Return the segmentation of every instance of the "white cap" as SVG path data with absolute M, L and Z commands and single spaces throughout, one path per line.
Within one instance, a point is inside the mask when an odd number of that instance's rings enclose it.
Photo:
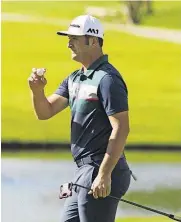
M 65 36 L 70 35 L 80 36 L 87 35 L 99 37 L 103 39 L 103 34 L 104 36 L 103 29 L 102 25 L 98 19 L 90 15 L 82 15 L 77 17 L 76 17 L 71 23 L 68 29 L 68 31 L 58 31 L 56 34 Z

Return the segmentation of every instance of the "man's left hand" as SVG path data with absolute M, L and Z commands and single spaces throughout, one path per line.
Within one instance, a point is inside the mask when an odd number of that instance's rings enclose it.
M 98 174 L 94 181 L 93 182 L 92 187 L 91 185 L 91 189 L 88 194 L 93 194 L 94 198 L 96 198 L 96 199 L 100 197 L 104 198 L 110 194 L 111 190 L 111 176 L 102 176 Z

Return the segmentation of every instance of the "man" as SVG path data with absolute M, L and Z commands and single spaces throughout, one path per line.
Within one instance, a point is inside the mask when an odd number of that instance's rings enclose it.
M 130 182 L 130 171 L 124 155 L 124 148 L 129 131 L 127 88 L 122 78 L 119 73 L 108 61 L 108 56 L 103 54 L 102 48 L 103 42 L 103 29 L 99 20 L 89 15 L 84 15 L 76 18 L 71 22 L 68 31 L 58 31 L 57 34 L 67 36 L 69 40 L 68 47 L 71 51 L 72 59 L 82 64 L 82 67 L 68 76 L 60 85 L 54 94 L 47 98 L 44 93 L 44 88 L 46 84 L 46 78 L 37 76 L 36 68 L 29 79 L 29 85 L 32 91 L 34 108 L 39 119 L 43 120 L 48 119 L 60 112 L 69 105 L 72 113 L 71 128 L 71 149 L 74 160 L 77 166 L 75 176 L 72 182 L 91 188 L 89 192 L 85 189 L 76 186 L 73 191 L 73 195 L 66 200 L 62 220 L 64 222 L 114 222 L 118 204 L 117 200 L 108 197 L 109 193 L 119 198 L 125 194 L 128 189 Z

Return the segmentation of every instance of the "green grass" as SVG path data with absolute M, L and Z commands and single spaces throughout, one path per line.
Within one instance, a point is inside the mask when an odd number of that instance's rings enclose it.
M 70 54 L 67 48 L 67 39 L 56 35 L 56 31 L 64 27 L 39 23 L 2 22 L 2 140 L 41 141 L 69 141 L 70 135 L 70 111 L 67 109 L 52 119 L 47 121 L 38 121 L 35 117 L 32 107 L 30 92 L 27 82 L 27 79 L 31 71 L 32 67 L 46 67 L 48 83 L 46 90 L 47 95 L 53 93 L 64 78 L 80 66 L 70 59 Z M 105 44 L 104 51 L 110 55 L 110 60 L 122 74 L 128 86 L 129 92 L 130 120 L 131 132 L 127 143 L 166 143 L 177 144 L 181 143 L 181 127 L 180 120 L 181 116 L 180 109 L 181 97 L 180 92 L 181 88 L 180 81 L 180 48 L 178 45 L 154 40 L 151 40 L 120 33 L 115 31 L 108 31 L 105 36 Z M 45 12 L 55 14 L 50 9 L 47 2 L 43 8 L 34 6 L 42 2 L 3 2 L 2 11 L 23 12 L 30 14 L 39 12 L 43 16 Z M 58 13 L 57 6 L 58 2 L 52 2 L 51 7 Z M 69 11 L 68 17 L 74 14 L 73 4 Z M 84 4 L 85 2 L 79 3 Z
M 142 218 L 144 217 L 140 218 L 139 217 L 135 218 L 125 218 L 117 219 L 116 222 L 170 222 L 172 221 L 168 218 L 164 217 L 150 217 Z
M 153 14 L 151 15 L 147 15 L 146 12 L 146 7 L 143 7 L 141 11 L 142 11 L 142 16 L 141 20 L 140 25 L 147 26 L 151 26 L 160 28 L 177 29 L 181 29 L 181 12 L 180 14 L 181 8 L 181 1 L 152 1 L 153 9 Z M 105 19 L 111 22 L 111 21 L 120 22 L 125 20 L 125 16 L 121 13 L 119 11 L 116 16 L 112 17 L 113 16 L 106 16 L 106 18 Z M 116 6 L 114 5 L 111 7 L 119 8 L 118 3 Z
M 34 1 L 22 2 L 17 1 L 11 2 L 7 1 L 3 1 L 2 6 L 2 11 L 5 12 L 20 13 L 25 14 L 29 14 L 37 16 L 39 15 L 54 18 L 66 19 L 70 19 L 75 17 L 81 14 L 85 14 L 85 12 L 86 8 L 91 6 L 110 7 L 118 7 L 120 4 L 120 2 L 113 1 L 88 1 L 85 0 L 81 1 L 48 1 L 40 2 L 42 1 L 32 2 Z M 65 9 L 69 9 L 70 10 L 65 10 Z
M 181 29 L 181 12 L 180 14 L 181 8 L 181 1 L 153 1 L 153 6 L 154 12 L 153 16 L 144 16 L 142 22 L 143 25 L 150 26 L 160 27 L 164 28 L 177 29 Z
M 56 2 L 48 1 L 43 1 L 45 2 L 37 1 L 38 2 L 30 1 L 23 2 L 19 1 L 2 1 L 2 11 L 5 12 L 20 13 L 25 14 L 29 14 L 37 16 L 39 15 L 48 17 L 53 18 L 60 18 L 69 19 L 75 17 L 80 14 L 84 14 L 87 7 L 93 7 L 91 6 L 100 7 L 115 9 L 119 10 L 123 4 L 123 2 L 117 1 L 89 1 L 83 0 L 85 1 L 54 1 Z M 152 16 L 148 16 L 144 15 L 141 23 L 142 25 L 159 27 L 177 29 L 181 29 L 181 16 L 180 12 L 181 8 L 181 1 L 153 1 L 153 5 L 154 13 Z M 124 21 L 124 17 L 121 11 L 115 16 L 107 16 L 102 19 L 110 21 L 120 22 Z M 64 10 L 68 8 L 70 10 Z
M 133 151 L 126 151 L 126 155 L 128 162 L 137 163 L 135 162 L 142 163 L 168 163 L 181 163 L 181 157 L 180 152 L 153 152 Z M 72 160 L 72 157 L 70 152 L 66 151 L 58 152 L 59 151 L 51 152 L 50 152 L 30 151 L 22 151 L 18 152 L 2 152 L 2 159 L 3 157 L 14 158 L 32 158 L 49 159 L 59 159 Z
M 144 191 L 139 191 L 129 192 L 125 195 L 124 199 L 131 201 L 136 202 L 140 204 L 145 205 L 152 208 L 160 210 L 163 209 L 167 209 L 167 211 L 174 212 L 179 212 L 181 209 L 181 189 L 160 188 L 159 189 L 159 186 L 156 190 L 148 192 Z M 122 209 L 124 207 L 128 207 L 128 205 L 124 203 L 120 203 Z

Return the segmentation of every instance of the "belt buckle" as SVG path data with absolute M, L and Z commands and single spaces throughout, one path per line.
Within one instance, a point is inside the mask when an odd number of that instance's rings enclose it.
M 92 163 L 93 160 L 92 160 L 91 156 L 88 156 L 84 158 L 85 162 L 83 163 L 87 164 Z
M 80 161 L 81 165 L 84 165 L 84 160 L 83 159 L 85 158 L 81 158 Z
M 83 158 L 79 159 L 77 162 L 77 166 L 80 167 L 84 165 L 84 163 Z
M 86 164 L 88 164 L 92 162 L 94 160 L 89 156 L 82 158 L 77 161 L 78 168 L 79 167 L 80 167 Z

